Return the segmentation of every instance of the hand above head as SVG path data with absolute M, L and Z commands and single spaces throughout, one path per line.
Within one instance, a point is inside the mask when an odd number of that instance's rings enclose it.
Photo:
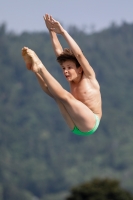
M 44 15 L 46 16 L 43 16 L 47 29 L 48 27 L 49 32 L 50 30 L 53 26 L 51 22 L 51 18 L 53 17 L 47 14 Z
M 54 31 L 55 33 L 62 34 L 64 31 L 64 29 L 59 22 L 54 19 L 51 15 L 45 14 L 44 18 L 45 22 L 46 25 L 49 31 Z

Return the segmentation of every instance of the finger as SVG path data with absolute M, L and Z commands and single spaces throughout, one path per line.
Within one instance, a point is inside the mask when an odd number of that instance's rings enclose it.
M 52 20 L 54 23 L 57 22 L 52 16 Z
M 52 16 L 50 14 L 50 21 L 52 21 Z
M 48 15 L 48 19 L 50 19 L 50 15 Z
M 48 14 L 46 14 L 45 17 L 46 20 L 48 20 Z
M 46 13 L 43 17 L 46 23 L 47 18 L 47 14 Z

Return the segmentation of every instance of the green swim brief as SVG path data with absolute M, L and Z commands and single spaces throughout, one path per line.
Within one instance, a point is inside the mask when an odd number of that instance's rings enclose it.
M 98 116 L 95 114 L 94 113 L 96 121 L 94 128 L 87 132 L 83 132 L 81 131 L 75 126 L 73 130 L 72 131 L 74 134 L 81 135 L 85 136 L 93 134 L 97 129 L 99 125 L 100 121 Z

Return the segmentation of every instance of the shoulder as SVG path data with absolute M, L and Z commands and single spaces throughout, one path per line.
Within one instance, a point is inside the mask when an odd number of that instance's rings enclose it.
M 97 79 L 96 80 L 96 76 L 95 73 L 89 76 L 86 76 L 85 72 L 84 74 L 83 72 L 82 80 L 80 81 L 85 81 L 86 82 L 93 87 L 97 88 L 95 89 L 100 89 L 100 86 Z

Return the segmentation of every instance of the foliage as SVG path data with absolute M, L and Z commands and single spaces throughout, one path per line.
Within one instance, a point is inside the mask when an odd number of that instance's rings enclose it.
M 34 74 L 26 70 L 21 54 L 21 48 L 26 45 L 35 51 L 53 76 L 62 84 L 64 88 L 69 89 L 67 84 L 62 75 L 61 69 L 56 61 L 49 36 L 47 32 L 35 33 L 29 33 L 25 32 L 19 35 L 6 31 L 6 27 L 3 23 L 0 27 L 0 124 L 0 200 L 7 200 L 3 199 L 4 191 L 18 191 L 14 194 L 22 193 L 27 196 L 35 196 L 38 198 L 48 200 L 44 197 L 51 195 L 56 196 L 69 190 L 72 186 L 82 182 L 90 180 L 95 177 L 114 177 L 120 180 L 123 187 L 130 191 L 133 191 L 133 184 L 132 180 L 133 172 L 133 143 L 132 130 L 133 108 L 132 110 L 133 94 L 132 86 L 133 80 L 133 69 L 132 65 L 133 61 L 133 24 L 123 23 L 121 27 L 113 26 L 98 33 L 88 34 L 75 28 L 70 27 L 70 33 L 78 43 L 94 69 L 98 80 L 100 84 L 103 102 L 103 116 L 99 128 L 95 134 L 88 137 L 82 137 L 73 135 L 67 127 L 52 99 L 42 92 Z M 11 200 L 16 198 L 13 193 L 9 192 Z M 66 45 L 62 37 L 60 38 L 62 45 Z
M 121 188 L 118 181 L 117 180 L 105 179 L 95 179 L 90 182 L 87 182 L 80 185 L 71 189 L 71 193 L 70 196 L 65 199 L 68 200 L 133 200 L 133 195 L 132 195 L 127 191 L 125 189 Z

